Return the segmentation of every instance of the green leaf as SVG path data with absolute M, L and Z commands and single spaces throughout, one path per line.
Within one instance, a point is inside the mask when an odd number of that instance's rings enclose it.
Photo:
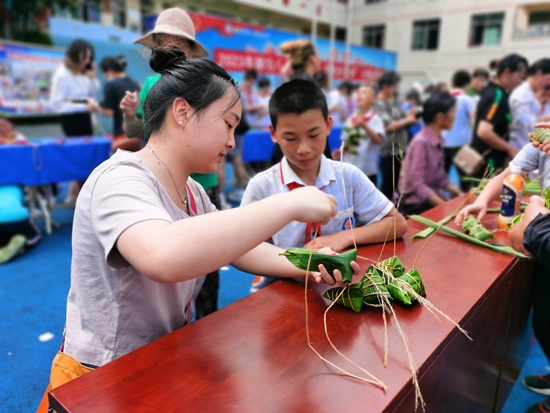
M 383 296 L 386 296 L 389 300 L 393 300 L 387 289 L 385 284 L 386 282 L 382 273 L 376 268 L 374 266 L 370 266 L 366 271 L 360 283 L 363 293 L 363 304 L 374 306 L 383 304 Z
M 337 255 L 328 255 L 317 252 L 311 252 L 310 250 L 301 248 L 289 248 L 288 250 L 281 254 L 287 258 L 293 265 L 302 270 L 306 271 L 308 267 L 308 263 L 311 255 L 311 260 L 309 270 L 317 272 L 319 265 L 323 264 L 330 275 L 334 277 L 333 272 L 337 269 L 341 272 L 343 282 L 348 283 L 352 281 L 353 271 L 350 265 L 351 262 L 356 260 L 357 256 L 357 250 L 353 249 Z
M 484 248 L 500 252 L 502 252 L 522 257 L 526 257 L 525 255 L 519 252 L 508 246 L 497 244 L 492 244 L 481 241 L 448 227 L 444 226 L 439 227 L 438 224 L 426 218 L 417 215 L 413 215 L 408 217 L 423 224 L 430 227 L 435 228 L 454 236 L 462 240 Z
M 361 308 L 363 299 L 363 290 L 361 287 L 361 283 L 356 283 L 348 285 L 346 291 L 342 295 L 337 301 L 337 303 L 351 309 L 357 313 L 361 312 Z M 324 297 L 334 302 L 343 289 L 340 287 L 336 287 L 325 292 Z

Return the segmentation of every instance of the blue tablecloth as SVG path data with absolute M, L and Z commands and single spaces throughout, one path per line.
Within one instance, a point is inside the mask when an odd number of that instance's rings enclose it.
M 59 182 L 78 180 L 85 180 L 95 168 L 109 157 L 111 152 L 111 140 L 104 137 L 87 137 L 85 138 L 47 138 L 33 139 L 27 144 L 0 144 L 0 185 L 40 185 Z
M 243 137 L 243 141 L 242 156 L 243 162 L 253 162 L 270 160 L 275 146 L 271 139 L 269 130 L 250 130 Z M 341 144 L 340 137 L 342 130 L 342 126 L 333 127 L 329 136 L 329 145 L 331 150 L 339 148 Z

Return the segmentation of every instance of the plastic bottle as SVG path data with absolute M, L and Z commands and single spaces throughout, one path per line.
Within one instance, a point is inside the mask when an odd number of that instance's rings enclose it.
M 521 167 L 514 165 L 511 168 L 511 174 L 504 179 L 503 186 L 503 193 L 501 211 L 498 220 L 498 227 L 504 229 L 508 229 L 507 224 L 516 216 L 520 214 L 520 205 L 524 187 L 525 185 L 525 181 L 521 174 Z

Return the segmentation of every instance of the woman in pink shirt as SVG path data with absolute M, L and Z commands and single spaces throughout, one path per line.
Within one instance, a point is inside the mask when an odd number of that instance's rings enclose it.
M 451 129 L 455 118 L 456 102 L 455 98 L 446 92 L 436 92 L 430 96 L 425 103 L 422 115 L 425 125 L 411 143 L 404 160 L 399 182 L 399 190 L 403 197 L 401 202 L 405 213 L 409 215 L 422 213 L 448 200 L 447 192 L 457 196 L 463 193 L 452 184 L 446 173 L 444 164 L 443 141 L 441 134 L 442 131 Z

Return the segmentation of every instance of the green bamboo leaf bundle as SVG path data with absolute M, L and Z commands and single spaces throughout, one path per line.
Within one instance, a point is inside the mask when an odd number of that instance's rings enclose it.
M 494 234 L 478 222 L 474 216 L 470 215 L 464 222 L 462 228 L 466 233 L 475 238 L 482 241 L 486 241 L 488 239 L 495 241 Z
M 351 309 L 357 313 L 361 311 L 362 304 L 364 296 L 364 292 L 361 283 L 357 283 L 348 285 L 346 290 L 340 297 L 337 301 L 337 303 Z M 336 301 L 342 290 L 342 287 L 336 287 L 325 292 L 324 297 L 332 301 Z
M 366 271 L 364 276 L 359 284 L 363 290 L 363 304 L 373 306 L 379 305 L 384 302 L 383 296 L 386 296 L 389 300 L 393 300 L 386 287 L 386 281 L 381 271 L 373 266 L 370 266 Z
M 424 297 L 426 296 L 425 288 L 418 272 L 416 269 L 412 269 L 394 280 L 389 282 L 387 286 L 388 291 L 395 300 L 405 305 L 411 305 L 416 299 L 411 293 L 406 290 L 398 280 L 399 280 L 410 285 L 416 293 Z
M 463 233 L 448 227 L 444 226 L 439 227 L 438 224 L 426 218 L 417 215 L 413 215 L 408 217 L 423 224 L 430 227 L 438 229 L 446 233 L 454 236 L 466 242 L 491 250 L 495 251 L 502 252 L 522 257 L 526 257 L 525 255 L 519 252 L 508 246 L 504 245 L 488 243 L 469 236 Z
M 531 139 L 531 141 L 540 143 L 540 144 L 544 143 L 544 141 L 550 137 L 550 130 L 547 128 L 536 128 L 530 139 Z
M 355 249 L 336 255 L 328 255 L 317 252 L 311 252 L 310 250 L 302 248 L 290 248 L 280 255 L 284 256 L 296 267 L 305 271 L 318 271 L 319 265 L 323 264 L 330 275 L 334 277 L 333 272 L 337 269 L 341 272 L 343 282 L 348 283 L 352 281 L 353 271 L 350 265 L 352 261 L 355 261 L 357 257 L 357 250 Z M 311 262 L 308 270 L 308 263 L 310 259 L 311 254 Z
M 358 155 L 357 147 L 359 146 L 360 142 L 364 135 L 358 127 L 345 126 L 343 129 L 344 133 L 344 144 L 345 150 L 349 151 L 352 155 Z
M 378 267 L 388 271 L 396 278 L 397 278 L 403 275 L 405 271 L 405 267 L 401 262 L 398 257 L 394 256 L 379 263 Z M 388 278 L 389 277 L 387 273 L 383 273 L 387 283 L 389 281 Z

